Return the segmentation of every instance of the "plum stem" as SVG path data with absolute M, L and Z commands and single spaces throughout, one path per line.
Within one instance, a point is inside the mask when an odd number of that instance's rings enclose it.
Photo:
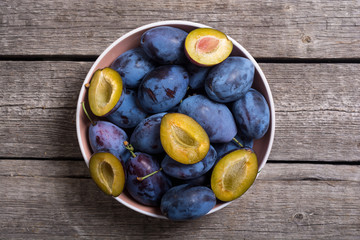
M 138 182 L 139 181 L 142 181 L 151 176 L 161 171 L 162 169 L 161 167 L 160 169 L 149 174 L 143 177 L 137 177 Z
M 83 110 L 87 117 L 90 121 L 93 126 L 97 125 L 95 124 L 97 123 L 93 121 L 90 117 L 85 107 L 85 103 L 83 102 L 82 101 L 82 106 Z
M 234 137 L 232 140 L 242 148 L 245 147 Z
M 134 159 L 136 156 L 134 152 L 134 147 L 130 144 L 128 143 L 130 142 L 124 141 L 123 143 L 125 147 L 131 154 Z

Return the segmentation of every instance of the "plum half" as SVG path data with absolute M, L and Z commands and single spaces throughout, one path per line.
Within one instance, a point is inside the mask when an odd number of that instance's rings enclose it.
M 103 68 L 105 69 L 100 69 L 95 72 L 91 80 L 88 95 L 88 97 L 90 108 L 94 115 L 99 116 L 106 116 L 112 113 L 118 109 L 124 99 L 123 94 L 123 83 L 120 74 L 116 71 L 110 68 Z
M 209 138 L 207 134 L 203 128 L 193 119 L 185 114 L 177 113 L 167 113 L 162 119 L 160 127 L 160 139 L 163 147 L 166 153 L 173 159 L 178 162 L 185 164 L 194 164 L 202 160 L 206 156 L 208 152 L 210 147 L 210 143 Z
M 89 164 L 90 174 L 92 178 L 101 190 L 108 195 L 111 195 L 115 197 L 119 196 L 122 192 L 124 188 L 125 184 L 125 172 L 122 164 L 119 159 L 116 158 L 113 154 L 105 152 L 100 152 L 92 155 L 91 159 Z
M 229 153 L 222 158 L 220 160 L 215 166 L 212 173 L 211 180 L 211 188 L 215 194 L 218 199 L 222 201 L 231 201 L 239 197 L 247 191 L 254 182 L 258 172 L 258 164 L 256 155 L 253 150 L 244 148 Z
M 214 29 L 208 28 L 199 28 L 190 32 L 186 38 L 185 43 L 185 52 L 190 61 L 195 64 L 199 66 L 212 66 L 220 63 L 226 59 L 231 53 L 233 48 L 233 43 L 229 40 L 225 34 L 220 31 Z

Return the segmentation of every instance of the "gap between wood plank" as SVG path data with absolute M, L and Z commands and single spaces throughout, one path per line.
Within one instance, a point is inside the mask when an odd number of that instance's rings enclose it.
M 94 62 L 101 55 L 16 55 L 12 56 L 8 55 L 0 56 L 0 61 L 73 61 L 78 62 L 76 61 L 89 62 Z M 296 64 L 309 63 L 321 63 L 342 64 L 346 63 L 353 64 L 360 64 L 360 58 L 264 58 L 260 57 L 254 59 L 259 63 L 277 63 L 281 64 L 288 63 Z
M 305 160 L 299 161 L 301 160 L 288 160 L 290 161 L 282 160 L 268 160 L 267 163 L 276 164 L 303 164 L 330 165 L 360 165 L 360 160 L 350 161 L 352 162 L 340 161 L 333 161 L 331 162 L 322 160 L 318 161 Z M 37 161 L 35 160 L 46 161 L 83 161 L 83 159 L 81 158 L 66 158 L 62 157 L 58 158 L 45 158 L 33 157 L 35 158 L 29 157 L 24 158 L 10 157 L 0 157 L 0 160 L 16 160 L 20 161 L 24 160 Z

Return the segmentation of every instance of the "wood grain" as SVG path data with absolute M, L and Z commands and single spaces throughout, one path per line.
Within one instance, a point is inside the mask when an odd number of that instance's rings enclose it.
M 100 192 L 84 170 L 87 166 L 82 162 L 70 161 L 6 160 L 0 160 L 0 203 L 0 239 L 67 239 L 71 238 L 102 239 L 143 239 L 145 235 L 147 239 L 292 239 L 356 239 L 360 233 L 360 195 L 360 166 L 354 166 L 322 164 L 267 164 L 254 184 L 245 195 L 220 211 L 196 220 L 187 222 L 173 222 L 146 217 L 127 208 Z
M 156 0 L 152 1 L 142 0 L 134 2 L 122 0 L 81 0 L 75 2 L 71 0 L 24 1 L 2 0 L 0 4 L 0 56 L 57 56 L 66 55 L 75 56 L 98 55 L 111 43 L 124 34 L 137 27 L 153 22 L 172 19 L 193 21 L 206 24 L 225 32 L 243 45 L 254 56 L 260 58 L 360 58 L 360 4 L 359 0 L 329 1 L 322 0 L 302 1 L 291 0 L 271 1 L 256 1 L 248 0 L 239 2 L 231 0 L 221 1 L 212 1 L 192 0 L 170 1 Z
M 274 96 L 276 115 L 276 135 L 270 160 L 331 161 L 360 161 L 360 94 L 358 90 L 360 86 L 360 70 L 357 64 L 261 64 L 267 77 Z M 42 61 L 34 62 L 6 61 L 0 63 L 1 74 L 0 83 L 3 87 L 0 91 L 0 112 L 1 116 L 0 123 L 0 158 L 20 158 L 25 156 L 31 158 L 82 158 L 80 152 L 76 136 L 75 117 L 77 98 L 84 78 L 92 63 L 76 62 L 52 62 Z

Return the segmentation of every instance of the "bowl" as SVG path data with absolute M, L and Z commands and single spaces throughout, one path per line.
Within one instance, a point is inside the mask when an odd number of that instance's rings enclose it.
M 82 110 L 81 103 L 85 100 L 86 92 L 85 84 L 90 82 L 92 76 L 97 69 L 101 69 L 109 66 L 119 55 L 128 50 L 139 46 L 141 35 L 146 31 L 152 28 L 160 26 L 170 26 L 179 28 L 188 32 L 196 28 L 210 27 L 203 24 L 186 21 L 161 21 L 142 26 L 129 32 L 112 43 L 97 59 L 89 71 L 83 83 L 83 86 L 80 92 L 77 105 L 76 118 L 76 127 L 78 140 L 82 155 L 88 167 L 89 165 L 89 160 L 92 154 L 88 139 L 88 128 L 91 124 Z M 229 38 L 233 43 L 233 50 L 231 55 L 245 57 L 252 61 L 255 67 L 255 73 L 253 87 L 263 94 L 269 105 L 270 111 L 270 123 L 269 128 L 265 136 L 260 139 L 255 141 L 253 147 L 258 159 L 259 171 L 265 166 L 272 147 L 275 129 L 275 113 L 273 100 L 270 88 L 265 76 L 257 63 L 244 47 L 230 37 Z M 151 207 L 142 205 L 134 200 L 124 192 L 119 196 L 114 198 L 127 207 L 145 215 L 157 218 L 165 218 L 158 207 Z M 208 214 L 213 213 L 223 208 L 232 202 L 218 202 L 216 205 Z

